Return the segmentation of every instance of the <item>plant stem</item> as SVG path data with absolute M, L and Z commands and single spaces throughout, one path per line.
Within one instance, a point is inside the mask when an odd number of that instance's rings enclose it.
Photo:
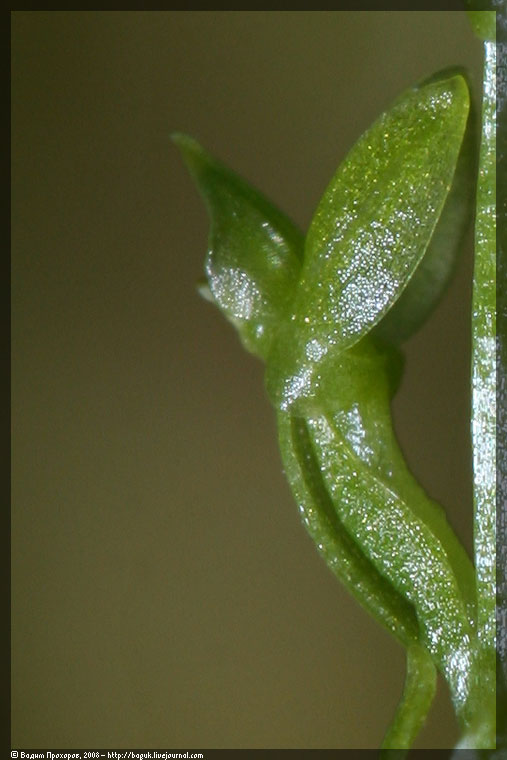
M 431 658 L 426 649 L 418 644 L 407 647 L 407 672 L 403 695 L 397 709 L 396 715 L 383 740 L 381 758 L 387 760 L 391 757 L 399 759 L 401 754 L 398 750 L 409 749 L 424 723 L 434 697 L 436 688 L 436 670 Z M 394 751 L 394 755 L 389 750 Z
M 473 691 L 470 698 L 474 719 L 467 729 L 460 745 L 476 748 L 490 748 L 495 746 L 495 723 L 496 557 L 496 291 L 496 43 L 487 40 L 484 44 L 484 69 L 481 140 L 479 160 L 475 233 L 475 257 L 472 304 L 472 429 L 474 484 L 474 547 L 477 595 L 476 636 L 476 653 L 474 666 Z

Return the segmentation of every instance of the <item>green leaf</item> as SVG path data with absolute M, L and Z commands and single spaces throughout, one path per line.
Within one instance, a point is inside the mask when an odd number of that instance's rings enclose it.
M 476 140 L 475 119 L 469 118 L 456 167 L 451 188 L 425 254 L 417 267 L 407 285 L 394 305 L 373 329 L 373 333 L 384 341 L 398 343 L 405 341 L 422 326 L 441 298 L 453 274 L 460 254 L 463 248 L 467 231 L 473 218 L 473 208 L 476 168 Z
M 288 309 L 299 273 L 303 247 L 303 236 L 287 217 L 247 183 L 205 152 L 197 142 L 188 136 L 177 134 L 172 137 L 179 149 L 206 202 L 211 220 L 209 248 L 205 267 L 210 291 L 215 302 L 237 329 L 246 348 L 257 356 L 266 357 L 279 324 Z
M 293 389 L 303 364 L 308 365 L 309 356 L 315 356 L 314 369 L 326 355 L 338 353 L 352 346 L 372 329 L 395 303 L 409 282 L 426 251 L 450 190 L 465 130 L 469 108 L 468 88 L 462 76 L 431 81 L 407 92 L 360 138 L 334 176 L 317 209 L 306 240 L 304 262 L 291 313 L 282 325 L 269 358 L 267 387 L 273 401 L 280 407 L 293 402 L 284 397 L 280 383 Z M 313 395 L 305 389 L 306 397 Z
M 453 177 L 465 129 L 469 109 L 468 88 L 460 75 L 448 79 L 434 81 L 408 92 L 366 132 L 351 151 L 331 182 L 317 209 L 307 237 L 305 261 L 296 307 L 302 314 L 301 325 L 324 324 L 323 333 L 330 342 L 334 337 L 342 349 L 350 346 L 369 330 L 392 305 L 406 285 L 425 252 L 445 202 Z

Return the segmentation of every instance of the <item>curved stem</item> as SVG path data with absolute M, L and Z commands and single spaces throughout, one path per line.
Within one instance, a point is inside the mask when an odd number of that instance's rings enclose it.
M 396 750 L 409 749 L 421 728 L 434 698 L 436 687 L 436 669 L 429 654 L 425 648 L 419 645 L 414 645 L 407 648 L 407 667 L 406 678 L 403 693 L 394 718 L 386 733 L 380 749 L 384 750 L 382 757 L 386 760 L 391 754 L 388 750 Z M 399 760 L 400 756 L 398 752 L 395 757 Z
M 406 647 L 417 642 L 418 628 L 413 608 L 379 572 L 362 551 L 354 536 L 347 531 L 336 513 L 329 493 L 324 482 L 317 457 L 310 438 L 306 421 L 289 413 L 278 412 L 279 443 L 286 475 L 298 504 L 302 521 L 330 569 L 363 606 Z

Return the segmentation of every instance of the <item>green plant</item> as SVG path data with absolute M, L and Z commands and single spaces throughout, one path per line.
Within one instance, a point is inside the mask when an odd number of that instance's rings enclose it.
M 357 599 L 407 650 L 407 677 L 401 702 L 383 743 L 384 750 L 410 748 L 432 702 L 437 668 L 446 678 L 462 733 L 460 747 L 487 748 L 495 747 L 494 419 L 494 280 L 490 267 L 494 264 L 494 136 L 493 43 L 486 43 L 483 131 L 477 199 L 477 259 L 474 284 L 474 345 L 473 412 L 475 479 L 475 569 L 448 523 L 441 507 L 429 499 L 409 471 L 398 446 L 391 423 L 390 404 L 404 366 L 399 344 L 420 327 L 448 282 L 470 210 L 475 167 L 473 131 L 468 127 L 469 91 L 462 72 L 448 70 L 435 75 L 402 95 L 356 143 L 324 192 L 305 238 L 268 200 L 207 153 L 192 138 L 178 134 L 173 136 L 206 202 L 212 220 L 203 295 L 216 303 L 236 328 L 245 347 L 266 363 L 266 390 L 276 410 L 283 464 L 305 525 L 326 563 Z M 481 30 L 492 14 L 474 14 Z

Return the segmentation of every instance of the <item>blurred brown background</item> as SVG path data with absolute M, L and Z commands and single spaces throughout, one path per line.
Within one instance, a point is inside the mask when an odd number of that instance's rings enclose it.
M 449 64 L 466 65 L 478 93 L 482 47 L 469 30 L 464 13 L 445 12 L 19 12 L 12 13 L 13 188 L 13 747 L 80 748 L 377 748 L 398 700 L 404 677 L 404 653 L 341 588 L 319 558 L 302 526 L 281 470 L 273 413 L 264 394 L 262 365 L 245 353 L 218 311 L 197 296 L 193 283 L 201 276 L 208 228 L 203 206 L 169 137 L 171 130 L 187 131 L 267 194 L 305 229 L 334 169 L 361 132 L 407 86 Z M 451 520 L 469 547 L 471 503 L 468 407 L 470 244 L 451 290 L 428 325 L 409 343 L 406 376 L 395 405 L 396 423 L 410 463 L 431 494 L 446 505 Z M 451 746 L 456 733 L 444 685 L 440 685 L 437 702 L 418 747 Z

